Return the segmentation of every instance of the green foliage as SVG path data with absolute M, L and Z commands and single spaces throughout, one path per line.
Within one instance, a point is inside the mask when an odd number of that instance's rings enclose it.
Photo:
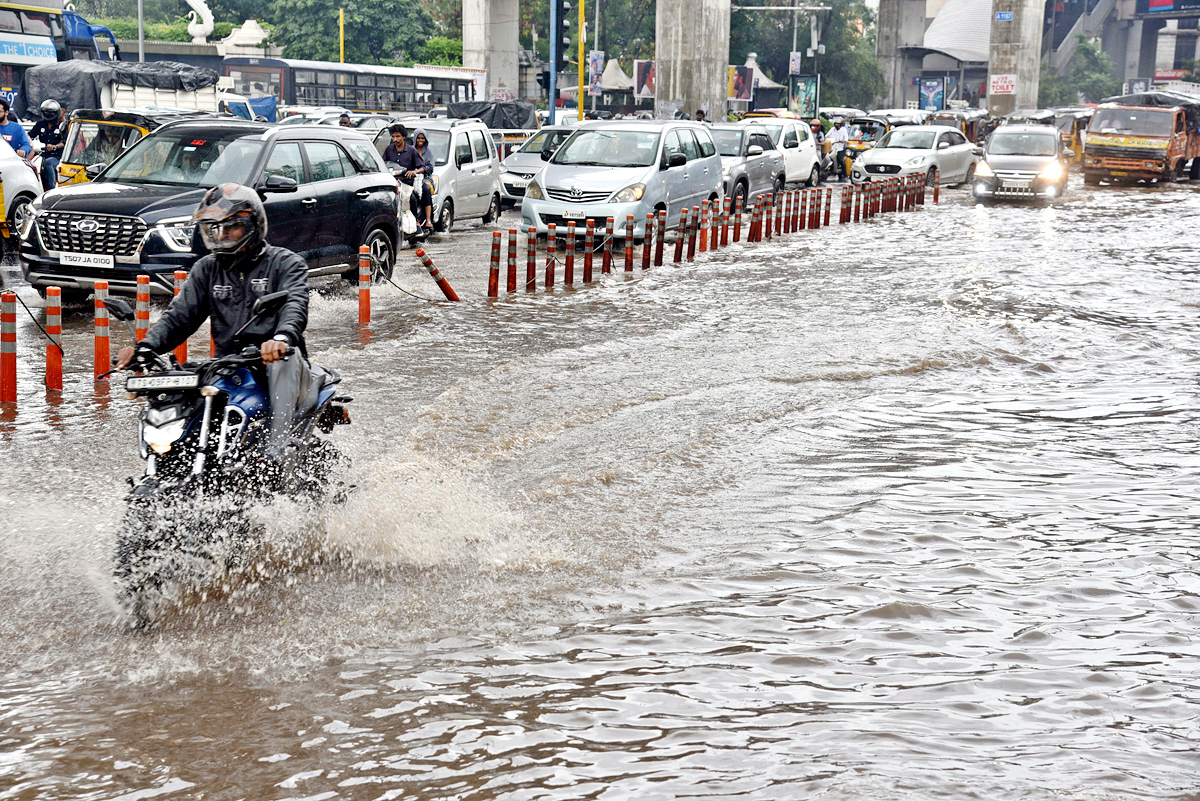
M 816 71 L 822 75 L 821 105 L 871 107 L 883 91 L 885 84 L 874 53 L 874 16 L 860 0 L 834 4 L 833 10 L 824 14 L 820 43 L 825 44 L 826 54 L 817 57 L 815 67 L 811 59 L 805 58 L 804 68 L 806 72 Z M 730 62 L 744 65 L 748 52 L 756 52 L 759 65 L 767 75 L 777 82 L 786 84 L 788 80 L 788 64 L 793 38 L 793 13 L 786 11 L 733 11 L 731 18 Z M 808 16 L 800 13 L 796 28 L 797 50 L 806 51 L 810 38 Z
M 442 36 L 435 36 L 430 38 L 419 53 L 416 59 L 420 63 L 444 66 L 462 66 L 463 46 L 461 39 L 453 39 Z
M 1042 107 L 1070 105 L 1080 102 L 1099 102 L 1102 98 L 1120 93 L 1121 81 L 1113 76 L 1114 69 L 1111 61 L 1096 41 L 1082 40 L 1078 44 L 1065 74 L 1061 76 L 1050 75 L 1047 64 L 1043 62 L 1039 86 L 1038 104 Z
M 434 23 L 429 13 L 414 0 L 393 0 L 385 3 L 378 0 L 274 0 L 275 24 L 272 43 L 287 46 L 286 55 L 291 58 L 339 61 L 338 8 L 345 8 L 345 61 L 358 63 L 382 63 L 386 61 L 408 61 L 420 52 L 434 32 Z
M 450 39 L 462 39 L 462 0 L 422 0 L 422 4 L 429 12 L 433 19 L 438 33 Z

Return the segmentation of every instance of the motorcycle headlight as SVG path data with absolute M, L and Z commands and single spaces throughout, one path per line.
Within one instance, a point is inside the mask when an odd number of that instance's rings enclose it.
M 1057 181 L 1062 177 L 1063 173 L 1062 165 L 1057 161 L 1053 161 L 1046 166 L 1040 173 L 1040 177 L 1052 181 Z
M 979 161 L 977 164 L 975 173 L 976 177 L 989 178 L 994 176 L 994 172 L 990 166 L 986 161 Z
M 640 201 L 644 195 L 646 187 L 641 183 L 637 183 L 629 186 L 619 191 L 612 197 L 611 202 L 618 203 L 627 203 Z
M 184 435 L 188 421 L 185 417 L 164 424 L 160 426 L 153 426 L 143 421 L 141 434 L 143 442 L 153 451 L 157 454 L 163 454 L 171 451 L 171 446 Z
M 540 200 L 545 199 L 539 183 L 537 180 L 531 180 L 527 187 L 525 196 L 527 199 Z
M 161 221 L 154 227 L 168 248 L 176 252 L 189 252 L 192 248 L 192 244 L 195 228 L 190 217 L 178 219 Z

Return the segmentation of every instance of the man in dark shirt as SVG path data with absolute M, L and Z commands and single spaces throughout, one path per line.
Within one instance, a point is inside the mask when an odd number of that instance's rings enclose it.
M 405 170 L 399 175 L 402 181 L 411 186 L 416 175 L 423 174 L 425 165 L 418 151 L 411 145 L 407 143 L 407 129 L 403 124 L 397 123 L 388 128 L 393 142 L 385 150 L 383 156 L 385 162 L 398 164 Z
M 58 183 L 57 169 L 61 159 L 66 133 L 66 112 L 54 99 L 48 99 L 39 106 L 43 118 L 33 127 L 29 138 L 38 140 L 42 145 L 41 177 L 44 190 L 54 189 Z

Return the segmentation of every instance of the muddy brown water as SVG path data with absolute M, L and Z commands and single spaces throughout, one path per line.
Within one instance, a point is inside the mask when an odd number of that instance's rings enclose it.
M 372 335 L 359 338 L 353 292 L 328 285 L 314 296 L 309 340 L 314 360 L 340 369 L 353 396 L 354 425 L 335 434 L 353 460 L 351 501 L 313 513 L 282 505 L 262 512 L 272 536 L 320 541 L 340 556 L 300 565 L 263 563 L 262 577 L 180 610 L 151 635 L 129 636 L 119 625 L 108 575 L 125 476 L 135 472 L 135 406 L 118 391 L 96 394 L 88 372 L 89 319 L 67 315 L 68 391 L 53 405 L 38 388 L 40 343 L 22 311 L 20 410 L 0 421 L 4 485 L 0 495 L 0 799 L 858 799 L 1184 799 L 1196 793 L 1198 717 L 1196 530 L 1200 265 L 1194 246 L 1199 196 L 1188 185 L 1075 191 L 1055 208 L 975 207 L 954 190 L 934 209 L 800 235 L 588 287 L 485 303 L 487 227 L 471 228 L 430 248 L 465 303 L 431 304 L 389 287 L 377 293 Z M 408 252 L 397 275 L 403 289 L 433 299 L 436 289 Z M 6 280 L 35 308 L 36 296 L 7 270 Z

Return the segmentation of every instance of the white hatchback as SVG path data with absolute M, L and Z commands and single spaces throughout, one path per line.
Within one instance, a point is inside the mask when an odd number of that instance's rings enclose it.
M 26 220 L 31 218 L 31 203 L 43 193 L 40 179 L 32 167 L 17 155 L 8 143 L 0 138 L 0 181 L 3 203 L 2 209 L 4 217 L 0 222 L 8 227 L 4 237 L 18 237 Z
M 786 182 L 791 183 L 803 182 L 809 186 L 816 186 L 819 181 L 819 172 L 817 148 L 808 124 L 803 121 L 785 118 L 753 118 L 753 122 L 762 125 L 766 130 L 783 156 Z

